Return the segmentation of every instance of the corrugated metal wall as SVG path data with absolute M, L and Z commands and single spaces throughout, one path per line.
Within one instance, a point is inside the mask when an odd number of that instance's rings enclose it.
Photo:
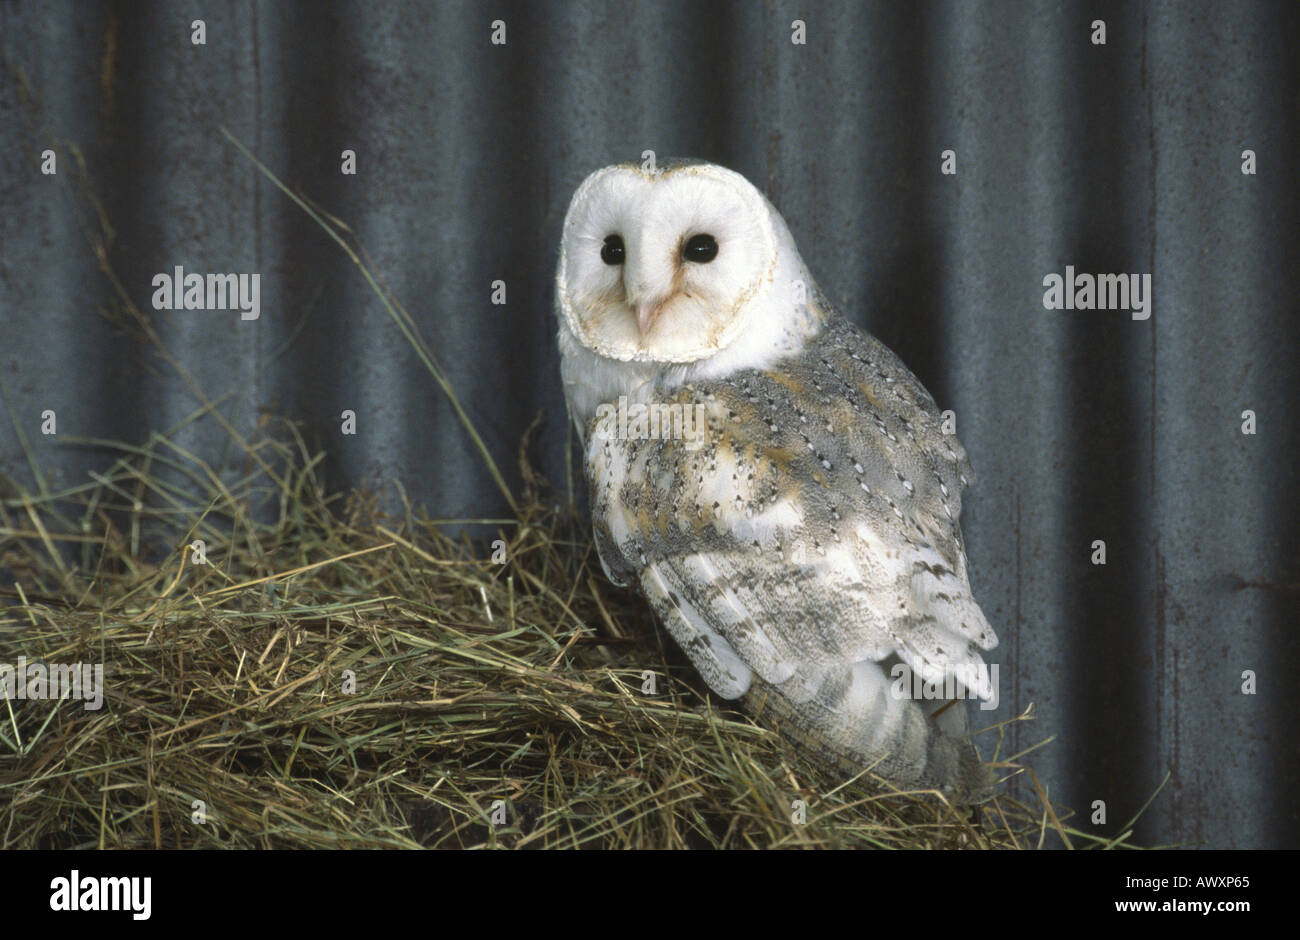
M 137 440 L 182 421 L 197 402 L 167 366 L 96 311 L 113 297 L 84 240 L 66 149 L 60 177 L 39 174 L 48 134 L 80 147 L 115 232 L 111 257 L 128 293 L 147 310 L 157 271 L 261 272 L 262 318 L 248 323 L 224 313 L 153 314 L 168 346 L 241 429 L 264 407 L 306 419 L 329 448 L 334 482 L 401 479 L 413 498 L 447 517 L 498 515 L 506 509 L 449 407 L 356 270 L 306 215 L 265 181 L 217 129 L 223 124 L 281 177 L 353 227 L 384 280 L 412 311 L 501 465 L 511 467 L 523 430 L 540 410 L 542 469 L 563 484 L 565 436 L 550 286 L 561 220 L 573 187 L 593 168 L 653 151 L 719 161 L 754 179 L 783 211 L 825 293 L 901 355 L 957 420 L 979 475 L 964 516 L 975 590 L 1003 640 L 1003 717 L 1035 701 L 1042 721 L 1018 743 L 1058 735 L 1034 762 L 1055 797 L 1083 810 L 1105 799 L 1112 830 L 1141 806 L 1168 770 L 1173 778 L 1139 825 L 1140 840 L 1245 847 L 1299 845 L 1297 736 L 1288 686 L 1300 657 L 1297 636 L 1297 276 L 1300 5 L 1186 3 L 603 3 L 40 3 L 0 5 L 0 239 L 0 373 L 5 400 L 65 482 L 105 463 L 104 453 L 41 442 L 35 423 L 52 407 L 66 433 Z M 1150 272 L 1155 314 L 1044 310 L 1042 278 L 1069 265 L 1086 272 Z M 0 471 L 26 480 L 25 462 L 9 419 L 0 422 Z M 207 421 L 180 433 L 183 445 L 210 454 L 224 437 Z M 335 433 L 344 407 L 360 414 L 357 438 Z M 957 176 L 940 175 L 940 151 L 956 151 Z M 341 150 L 357 151 L 358 174 L 339 173 Z M 1090 564 L 1092 540 L 1107 541 L 1108 565 Z M 1239 694 L 1245 669 L 1258 673 L 1258 695 Z M 507 305 L 490 304 L 490 283 L 507 281 Z M 490 22 L 506 21 L 506 45 L 490 44 Z M 792 20 L 806 21 L 807 45 L 791 43 Z M 206 21 L 206 46 L 190 43 L 195 18 Z M 1240 432 L 1245 409 L 1258 414 L 1258 434 Z M 1094 19 L 1106 21 L 1106 45 L 1090 42 Z M 1257 153 L 1258 173 L 1242 175 L 1244 149 Z M 20 71 L 36 98 L 23 105 Z

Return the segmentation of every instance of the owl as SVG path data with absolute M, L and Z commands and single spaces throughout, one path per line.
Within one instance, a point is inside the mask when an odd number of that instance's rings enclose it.
M 897 787 L 935 789 L 964 800 L 985 791 L 991 778 L 971 744 L 964 699 L 995 694 L 982 654 L 998 641 L 972 595 L 959 522 L 962 489 L 973 476 L 967 456 L 923 386 L 891 351 L 836 312 L 816 287 L 779 212 L 745 177 L 715 164 L 680 160 L 650 171 L 629 163 L 595 171 L 576 189 L 564 223 L 556 286 L 559 349 L 566 401 L 584 451 L 595 545 L 609 581 L 638 590 L 713 692 L 771 723 L 819 762 L 850 774 L 868 769 Z

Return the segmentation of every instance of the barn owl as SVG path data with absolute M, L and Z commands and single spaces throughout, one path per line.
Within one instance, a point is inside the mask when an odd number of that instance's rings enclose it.
M 814 757 L 846 773 L 868 769 L 898 787 L 936 789 L 963 799 L 984 791 L 991 778 L 973 750 L 963 698 L 994 695 L 983 656 L 998 641 L 972 595 L 959 525 L 962 489 L 973 474 L 961 443 L 944 429 L 932 396 L 891 351 L 836 312 L 816 287 L 779 212 L 745 177 L 716 165 L 682 160 L 649 172 L 632 163 L 596 170 L 576 189 L 564 223 L 555 289 L 564 394 L 584 450 L 595 545 L 609 581 L 638 589 L 714 693 L 771 722 Z

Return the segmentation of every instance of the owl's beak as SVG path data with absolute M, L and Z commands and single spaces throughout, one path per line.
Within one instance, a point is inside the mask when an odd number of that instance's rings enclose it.
M 639 336 L 644 340 L 661 312 L 666 300 L 643 301 L 635 305 Z

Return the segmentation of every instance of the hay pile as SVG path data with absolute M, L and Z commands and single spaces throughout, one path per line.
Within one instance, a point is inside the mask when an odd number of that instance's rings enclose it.
M 544 506 L 534 481 L 496 546 L 455 542 L 413 511 L 398 519 L 380 512 L 374 495 L 329 496 L 316 476 L 318 462 L 292 424 L 267 420 L 232 483 L 157 435 L 144 448 L 130 448 L 96 481 L 61 492 L 28 493 L 9 480 L 0 510 L 0 661 L 103 662 L 106 705 L 89 711 L 78 701 L 9 701 L 0 706 L 0 846 L 13 847 L 515 847 L 1024 846 L 1086 836 L 1057 826 L 1050 808 L 1000 797 L 972 813 L 920 795 L 889 796 L 869 775 L 847 784 L 805 764 L 779 738 L 706 694 L 675 648 L 667 648 L 642 606 L 603 580 L 581 521 Z M 189 546 L 201 538 L 209 564 L 195 564 Z M 806 803 L 806 824 L 794 824 L 795 800 Z M 193 821 L 199 800 L 207 821 Z M 645 695 L 647 670 L 657 691 Z

